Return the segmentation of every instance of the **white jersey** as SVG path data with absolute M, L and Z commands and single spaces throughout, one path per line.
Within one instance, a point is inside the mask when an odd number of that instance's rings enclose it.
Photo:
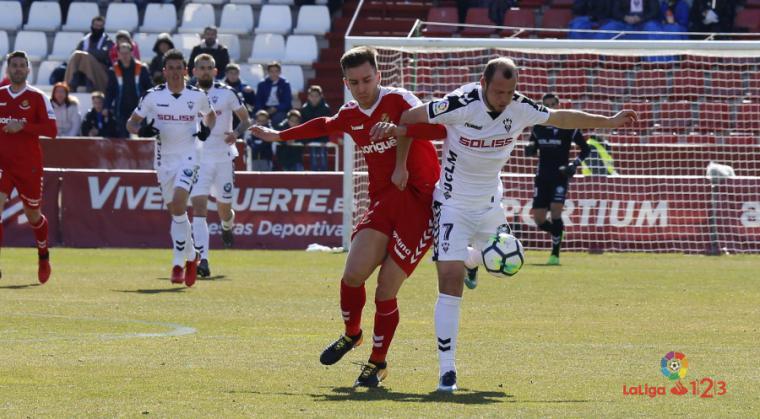
M 518 138 L 525 128 L 533 125 L 545 123 L 549 117 L 549 110 L 516 92 L 512 101 L 500 115 L 487 109 L 480 83 L 471 83 L 456 90 L 443 99 L 428 103 L 427 110 L 429 123 L 445 124 L 447 131 L 447 137 L 443 144 L 441 174 L 434 193 L 434 200 L 445 204 L 460 206 L 472 209 L 488 207 L 500 202 L 503 190 L 500 174 L 502 168 L 508 159 Z
M 161 165 L 162 155 L 183 155 L 191 153 L 198 153 L 194 135 L 197 131 L 199 118 L 213 110 L 210 104 L 206 93 L 193 86 L 186 86 L 180 94 L 173 94 L 165 83 L 148 90 L 133 113 L 143 118 L 154 121 L 154 127 L 161 131 L 156 141 L 154 165 L 158 169 Z
M 216 122 L 209 137 L 201 146 L 201 161 L 206 162 L 219 162 L 230 161 L 237 157 L 238 153 L 237 149 L 234 145 L 226 144 L 224 140 L 226 132 L 233 132 L 233 112 L 246 108 L 241 95 L 236 92 L 232 87 L 220 82 L 215 82 L 207 92 L 208 97 L 216 113 Z

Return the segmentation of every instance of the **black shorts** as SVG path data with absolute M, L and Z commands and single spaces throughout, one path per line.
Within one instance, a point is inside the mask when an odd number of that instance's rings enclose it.
M 564 204 L 568 190 L 568 179 L 554 180 L 548 180 L 550 181 L 536 179 L 534 183 L 533 203 L 532 206 L 533 209 L 540 208 L 549 208 L 551 203 L 560 203 Z

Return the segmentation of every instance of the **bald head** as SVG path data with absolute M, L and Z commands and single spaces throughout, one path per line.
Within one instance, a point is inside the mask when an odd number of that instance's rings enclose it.
M 491 60 L 487 63 L 483 73 L 483 78 L 487 84 L 491 82 L 495 75 L 500 74 L 504 79 L 508 80 L 517 77 L 517 67 L 513 60 L 505 57 L 499 57 Z

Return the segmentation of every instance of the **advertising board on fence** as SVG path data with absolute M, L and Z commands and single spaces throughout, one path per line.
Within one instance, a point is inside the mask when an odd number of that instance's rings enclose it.
M 733 252 L 760 252 L 760 189 L 755 178 L 733 178 L 714 185 L 702 177 L 620 177 L 577 178 L 572 182 L 563 217 L 568 237 L 564 248 L 580 250 L 708 252 L 717 248 Z M 51 223 L 50 240 L 52 244 L 76 247 L 169 247 L 169 216 L 164 206 L 153 171 L 56 170 L 45 170 L 43 209 Z M 310 242 L 339 247 L 342 234 L 342 173 L 265 173 L 241 172 L 236 174 L 233 207 L 236 212 L 236 249 L 304 249 Z M 546 234 L 536 229 L 531 217 L 532 176 L 505 176 L 505 197 L 502 201 L 509 215 L 509 220 L 527 248 L 546 248 L 549 242 Z M 25 222 L 19 199 L 14 195 L 6 205 L 3 215 L 5 245 L 33 246 L 33 236 Z M 219 220 L 212 201 L 208 216 L 212 248 L 221 248 Z

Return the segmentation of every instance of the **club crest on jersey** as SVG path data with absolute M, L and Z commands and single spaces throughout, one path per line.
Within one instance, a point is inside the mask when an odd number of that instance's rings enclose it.
M 232 191 L 232 184 L 228 182 L 223 187 L 224 192 L 226 192 L 228 193 Z
M 390 122 L 390 119 L 387 113 L 383 113 L 380 120 L 382 122 Z
M 194 102 L 190 101 L 189 102 L 188 100 L 187 105 L 190 111 L 191 110 L 192 110 L 194 106 Z
M 508 133 L 511 131 L 512 125 L 512 120 L 509 118 L 507 118 L 503 120 L 503 122 L 505 129 Z
M 433 112 L 434 116 L 436 116 L 442 114 L 447 111 L 449 107 L 449 103 L 448 100 L 440 100 L 442 101 L 435 102 L 432 107 Z
M 449 242 L 443 242 L 442 244 L 442 248 L 445 253 L 447 253 L 449 249 Z
M 189 177 L 191 177 L 193 174 L 193 170 L 188 168 L 189 169 L 184 169 L 183 172 L 184 176 Z
M 218 98 L 218 96 L 212 96 L 212 102 L 213 104 L 217 104 Z
M 21 110 L 26 110 L 30 109 L 30 104 L 29 104 L 28 100 L 24 100 L 19 106 Z

